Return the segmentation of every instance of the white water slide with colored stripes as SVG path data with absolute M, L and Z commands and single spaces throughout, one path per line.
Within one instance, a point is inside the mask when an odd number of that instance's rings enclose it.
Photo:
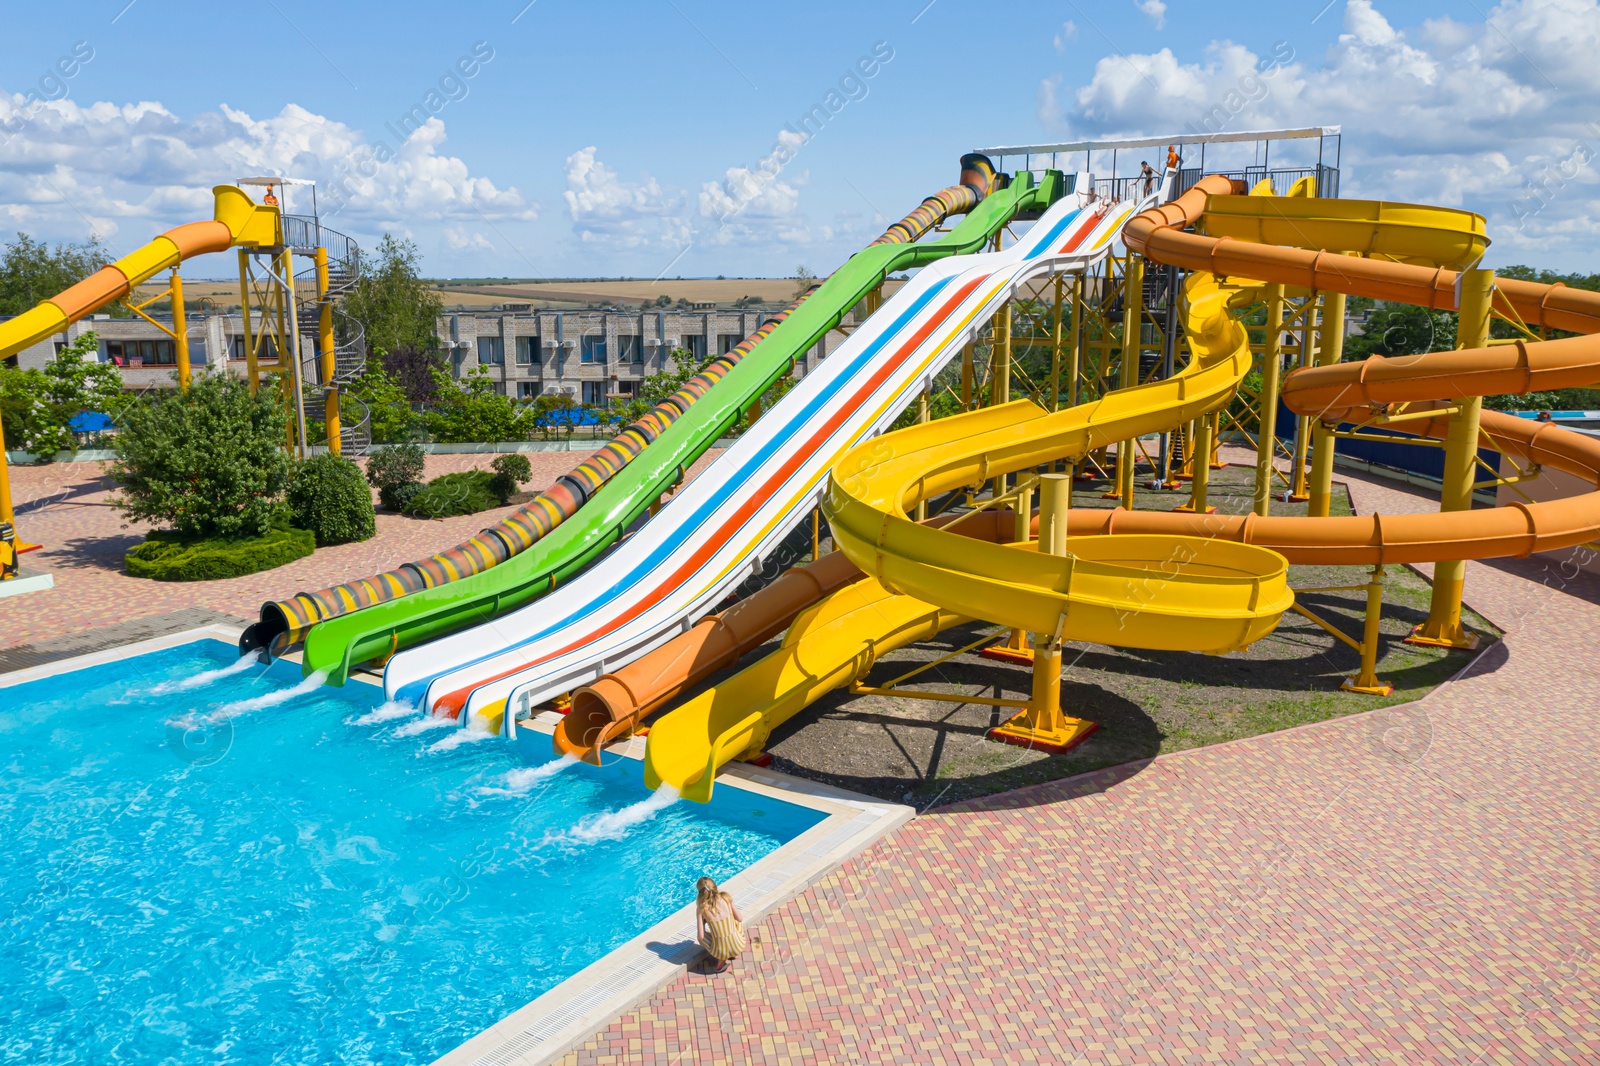
M 618 668 L 689 628 L 755 572 L 819 502 L 835 460 L 860 441 L 884 431 L 1023 284 L 1044 275 L 1083 270 L 1108 253 L 1127 219 L 1145 203 L 1094 201 L 1086 193 L 1093 179 L 1080 173 L 1072 192 L 1057 202 L 1008 249 L 943 259 L 924 267 L 693 481 L 669 500 L 639 531 L 564 587 L 508 615 L 395 655 L 384 670 L 387 694 L 439 713 L 457 708 L 464 727 L 495 717 L 503 705 L 502 732 L 536 705 Z

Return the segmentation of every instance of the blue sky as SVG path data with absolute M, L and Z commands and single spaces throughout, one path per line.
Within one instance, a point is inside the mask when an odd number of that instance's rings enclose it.
M 1594 269 L 1594 152 L 1600 152 L 1592 58 L 1600 47 L 1600 11 L 1593 0 L 1281 3 L 958 3 L 954 0 L 762 5 L 714 0 L 357 5 L 275 0 L 224 7 L 119 0 L 109 3 L 8 6 L 0 69 L 0 226 L 58 240 L 98 234 L 124 253 L 168 226 L 208 214 L 209 186 L 251 172 L 287 173 L 347 185 L 334 224 L 369 243 L 386 230 L 415 238 L 431 272 L 444 276 L 789 275 L 800 263 L 824 273 L 956 175 L 959 154 L 980 145 L 1178 131 L 1223 104 L 1230 128 L 1333 123 L 1344 126 L 1345 194 L 1467 206 L 1490 215 L 1494 261 Z M 809 140 L 781 132 L 837 89 L 845 105 Z M 437 113 L 404 143 L 392 127 L 413 107 L 430 110 Z

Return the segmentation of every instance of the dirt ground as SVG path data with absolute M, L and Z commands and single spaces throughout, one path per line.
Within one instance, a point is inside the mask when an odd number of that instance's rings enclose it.
M 983 706 L 835 693 L 776 729 L 768 745 L 776 769 L 925 808 L 1137 760 L 1414 700 L 1459 671 L 1470 660 L 1470 653 L 1406 645 L 1402 639 L 1427 616 L 1430 585 L 1407 566 L 1387 571 L 1378 674 L 1395 687 L 1388 697 L 1341 692 L 1338 685 L 1360 665 L 1357 653 L 1301 616 L 1287 613 L 1276 631 L 1244 651 L 1225 656 L 1138 651 L 1097 644 L 1069 644 L 1064 655 L 1063 703 L 1068 713 L 1098 723 L 1098 730 L 1075 750 L 1059 756 L 988 741 L 984 733 L 1014 711 Z M 1017 699 L 1029 696 L 1030 670 L 966 653 L 944 662 L 908 684 L 924 690 Z M 884 656 L 866 682 L 876 686 L 972 642 L 995 627 L 980 624 L 946 632 L 937 640 Z M 1298 601 L 1355 638 L 1361 634 L 1364 592 L 1297 592 Z M 1211 500 L 1221 513 L 1246 513 L 1250 508 L 1254 469 L 1236 465 L 1213 472 Z M 1367 570 L 1361 567 L 1293 566 L 1289 582 L 1298 590 L 1365 583 Z M 1138 509 L 1169 509 L 1187 498 L 1187 491 L 1138 491 Z M 1073 507 L 1110 507 L 1101 483 L 1081 483 Z M 1347 490 L 1337 485 L 1332 513 L 1352 514 Z M 1305 515 L 1305 504 L 1273 502 L 1273 515 Z M 1499 632 L 1469 610 L 1467 624 L 1491 639 Z

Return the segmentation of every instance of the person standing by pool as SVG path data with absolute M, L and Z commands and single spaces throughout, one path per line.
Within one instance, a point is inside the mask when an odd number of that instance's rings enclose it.
M 711 972 L 720 973 L 728 969 L 730 960 L 737 957 L 748 945 L 742 917 L 731 895 L 721 890 L 715 881 L 708 877 L 701 877 L 697 883 L 697 933 L 700 944 L 718 964 Z

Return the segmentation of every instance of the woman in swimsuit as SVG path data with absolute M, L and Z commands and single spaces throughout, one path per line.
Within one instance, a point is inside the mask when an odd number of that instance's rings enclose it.
M 720 973 L 728 969 L 730 960 L 738 956 L 746 947 L 747 939 L 742 917 L 731 895 L 720 889 L 715 881 L 708 877 L 701 877 L 697 883 L 697 931 L 700 944 L 718 964 L 711 972 Z

